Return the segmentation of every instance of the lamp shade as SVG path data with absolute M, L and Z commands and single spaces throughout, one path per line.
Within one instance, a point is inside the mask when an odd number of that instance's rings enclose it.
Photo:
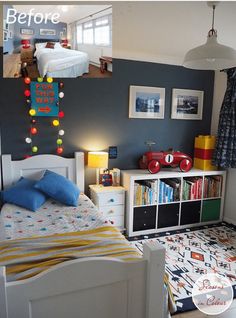
M 89 152 L 88 155 L 88 167 L 93 168 L 107 168 L 108 166 L 108 153 L 106 152 Z
M 212 35 L 208 36 L 207 41 L 204 45 L 199 46 L 187 52 L 184 59 L 183 66 L 187 68 L 193 69 L 208 70 L 220 70 L 230 68 L 236 66 L 236 50 L 228 46 L 222 45 L 217 42 L 217 34 Z
M 29 39 L 23 39 L 22 38 L 21 43 L 23 46 L 23 48 L 29 48 L 30 46 L 29 47 L 30 41 Z
M 62 39 L 61 42 L 62 46 L 66 47 L 67 45 L 68 47 L 68 39 Z

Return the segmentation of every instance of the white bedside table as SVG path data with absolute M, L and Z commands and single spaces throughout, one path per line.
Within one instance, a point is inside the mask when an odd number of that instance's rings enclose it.
M 101 185 L 90 185 L 89 187 L 90 191 L 90 195 L 91 199 L 105 218 L 117 227 L 122 231 L 124 230 L 124 217 L 125 197 L 125 190 L 123 187 L 119 186 L 116 187 L 110 186 L 105 187 Z

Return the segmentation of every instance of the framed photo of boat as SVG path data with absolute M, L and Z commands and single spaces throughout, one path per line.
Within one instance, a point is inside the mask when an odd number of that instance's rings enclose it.
M 129 118 L 152 119 L 164 119 L 165 101 L 165 88 L 156 87 L 136 86 L 130 86 L 129 95 Z
M 179 89 L 173 89 L 172 92 L 172 106 L 171 117 L 172 119 L 193 120 L 202 120 L 203 104 L 204 92 L 202 91 L 197 90 Z

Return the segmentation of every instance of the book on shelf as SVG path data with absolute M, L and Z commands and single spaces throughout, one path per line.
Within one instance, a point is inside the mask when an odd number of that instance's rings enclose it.
M 182 199 L 185 200 L 194 200 L 201 199 L 202 197 L 202 177 L 190 177 L 188 178 L 184 178 L 183 180 Z
M 206 176 L 204 179 L 204 198 L 220 197 L 221 196 L 222 184 L 222 176 Z
M 172 178 L 168 179 L 161 179 L 159 185 L 159 203 L 168 203 L 172 202 L 179 201 L 180 187 L 180 179 L 176 178 Z
M 138 206 L 143 205 L 149 205 L 156 204 L 157 202 L 157 180 L 142 180 L 138 181 L 135 181 L 134 184 L 134 205 Z

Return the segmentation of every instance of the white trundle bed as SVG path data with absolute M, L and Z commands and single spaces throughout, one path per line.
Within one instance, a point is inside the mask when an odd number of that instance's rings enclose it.
M 91 257 L 67 261 L 53 267 L 33 277 L 24 280 L 7 282 L 5 267 L 0 267 L 0 318 L 73 318 L 77 317 L 82 318 L 166 318 L 166 310 L 164 306 L 164 297 L 163 286 L 165 266 L 165 250 L 161 245 L 148 243 L 144 247 L 144 256 L 138 261 L 128 262 L 108 257 Z M 77 184 L 81 191 L 84 191 L 84 153 L 78 152 L 72 160 L 53 155 L 39 155 L 23 160 L 13 161 L 10 155 L 2 155 L 2 183 L 5 190 L 22 176 L 34 179 L 39 179 L 46 168 L 63 175 Z

